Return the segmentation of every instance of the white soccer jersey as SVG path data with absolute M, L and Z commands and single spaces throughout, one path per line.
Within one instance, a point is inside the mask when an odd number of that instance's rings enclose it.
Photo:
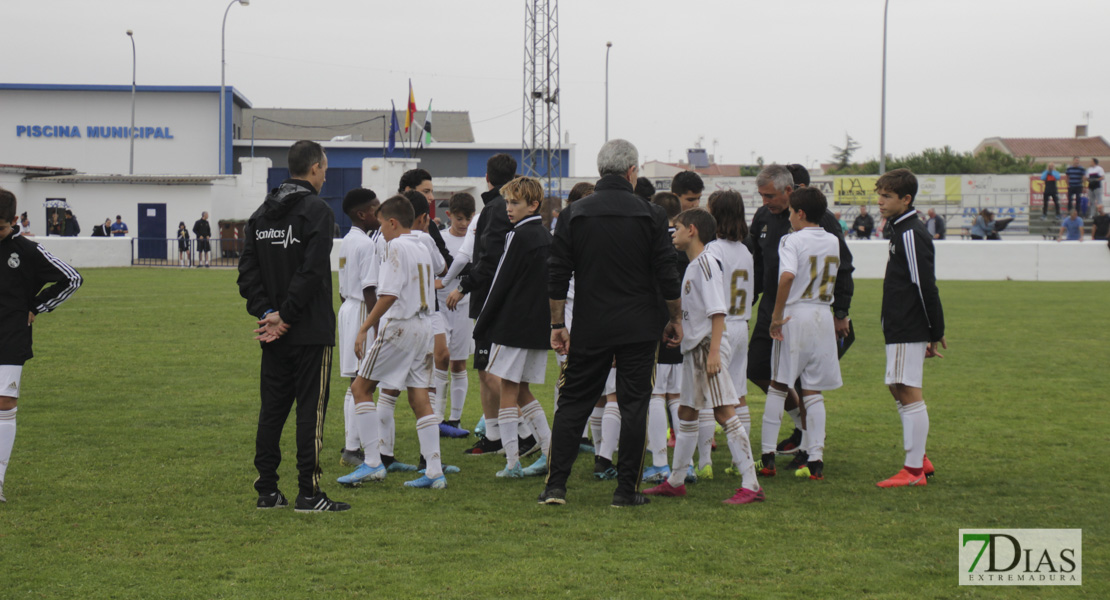
M 460 251 L 473 259 L 473 255 L 477 228 L 481 214 L 479 213 L 471 220 L 461 246 Z
M 460 250 L 467 235 L 460 236 L 456 236 L 451 233 L 450 228 L 444 231 L 443 239 L 446 246 L 453 259 L 452 266 L 463 259 Z M 443 282 L 444 288 L 437 291 L 438 298 L 441 306 L 445 306 L 447 298 L 450 293 L 458 284 L 457 280 L 444 278 Z M 468 312 L 466 308 L 469 304 L 470 295 L 468 294 L 463 297 L 455 311 L 462 310 L 463 314 Z
M 386 255 L 387 243 L 379 229 L 368 235 L 371 242 L 373 252 L 366 281 L 366 286 L 378 286 L 381 265 Z
M 435 270 L 432 276 L 437 276 L 443 273 L 446 267 L 446 263 L 436 244 L 434 239 L 425 231 L 413 231 L 412 233 L 416 235 L 421 243 L 428 249 L 432 260 L 432 265 Z
M 434 309 L 434 277 L 432 256 L 425 245 L 421 242 L 417 231 L 402 235 L 388 243 L 385 258 L 381 265 L 377 291 L 378 296 L 395 296 L 397 299 L 382 318 L 397 320 L 408 319 L 418 315 L 430 315 Z
M 690 262 L 686 269 L 682 283 L 683 335 L 681 343 L 681 351 L 686 354 L 711 335 L 712 327 L 711 316 L 719 314 L 727 314 L 727 306 L 724 295 L 723 276 L 721 267 L 715 258 L 707 252 L 703 252 Z
M 726 322 L 745 321 L 750 319 L 754 292 L 754 266 L 752 254 L 743 242 L 718 239 L 706 244 L 705 251 L 721 263 L 723 275 L 723 289 L 727 307 Z
M 801 303 L 831 305 L 839 264 L 839 241 L 836 236 L 815 225 L 784 236 L 780 242 L 779 251 L 780 266 L 779 277 L 784 273 L 789 272 L 794 274 L 795 278 L 786 302 L 786 306 Z
M 345 299 L 363 300 L 363 289 L 367 287 L 374 258 L 374 245 L 369 236 L 358 227 L 352 226 L 343 239 L 339 255 L 339 273 L 338 277 L 340 295 Z

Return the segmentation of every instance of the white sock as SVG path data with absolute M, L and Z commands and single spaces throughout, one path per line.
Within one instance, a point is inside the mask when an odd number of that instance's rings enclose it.
M 523 439 L 526 439 L 534 436 L 534 431 L 530 424 L 524 417 L 521 410 L 518 407 L 518 436 Z
M 761 446 L 763 454 L 774 453 L 776 449 L 778 436 L 787 392 L 778 390 L 773 387 L 768 387 L 765 408 L 762 421 Z
M 698 445 L 697 445 L 699 457 L 698 469 L 712 464 L 711 448 L 715 432 L 716 424 L 713 408 L 699 410 L 698 418 L 699 428 Z
M 677 437 L 677 425 L 680 420 L 678 416 L 678 411 L 680 404 L 680 398 L 668 398 L 666 401 L 670 417 L 670 428 L 674 429 L 673 433 Z
M 791 418 L 796 428 L 801 429 L 802 423 L 800 413 L 800 409 L 796 407 L 795 409 L 792 409 L 786 412 Z
M 434 369 L 434 382 L 436 403 L 434 405 L 434 412 L 442 421 L 444 416 L 447 400 L 447 388 L 449 380 L 449 373 L 445 370 Z
M 439 441 L 439 426 L 440 420 L 433 414 L 417 419 L 416 426 L 421 455 L 425 458 L 426 466 L 425 474 L 429 479 L 434 479 L 443 475 Z
M 17 407 L 9 410 L 0 410 L 0 486 L 2 486 L 14 443 L 16 432 L 16 419 Z
M 358 437 L 371 440 L 379 439 L 380 420 L 374 402 L 361 402 L 354 405 L 352 413 L 354 417 L 352 425 L 358 432 Z M 364 463 L 372 467 L 376 467 L 381 464 L 380 454 L 378 444 L 366 444 Z
M 394 456 L 395 424 L 394 415 L 397 396 L 393 396 L 380 391 L 376 411 L 379 418 L 380 428 L 379 432 L 380 444 L 379 450 L 380 454 L 392 457 Z
M 818 461 L 823 460 L 823 453 L 826 437 L 826 421 L 827 415 L 823 395 L 819 394 L 803 398 L 807 413 L 807 426 L 806 435 L 809 446 L 803 446 L 808 455 L 808 461 Z
M 903 407 L 903 419 L 904 445 L 906 449 L 905 466 L 913 468 L 922 468 L 929 428 L 929 419 L 926 406 L 923 400 Z M 4 458 L 0 454 L 0 459 Z
M 745 430 L 746 434 L 750 441 L 751 433 L 751 414 L 749 406 L 745 404 L 741 406 L 737 406 L 735 410 L 736 414 Z
M 620 411 L 617 403 L 607 402 L 603 410 L 603 415 L 601 427 L 602 431 L 602 440 L 598 455 L 611 460 L 617 448 L 620 434 L 621 423 L 620 416 Z
M 759 486 L 756 476 L 754 459 L 752 455 L 750 440 L 738 416 L 733 416 L 724 425 L 727 442 L 732 455 L 733 463 L 742 474 L 742 486 L 753 491 L 759 490 Z
M 588 424 L 595 448 L 595 454 L 599 454 L 603 437 L 602 423 L 605 407 L 599 407 L 595 406 L 592 411 L 588 420 Z
M 551 436 L 551 429 L 547 422 L 546 414 L 542 407 L 538 401 L 533 401 L 520 409 L 522 420 L 528 422 L 535 434 L 536 440 L 540 447 L 543 456 L 547 456 L 550 448 Z
M 650 400 L 648 413 L 647 436 L 648 448 L 652 455 L 653 467 L 667 466 L 667 421 L 665 401 L 663 397 L 653 396 Z
M 499 420 L 498 418 L 486 418 L 486 438 L 491 441 L 501 441 L 501 430 Z
M 345 444 L 344 448 L 348 450 L 357 450 L 361 447 L 360 440 L 360 431 L 355 419 L 355 404 L 352 390 L 349 386 L 344 397 L 343 412 L 344 416 L 345 436 Z M 369 439 L 377 439 L 377 435 L 375 437 Z
M 676 442 L 673 459 L 672 471 L 669 477 L 668 481 L 672 487 L 678 487 L 684 485 L 687 469 L 691 465 L 694 452 L 697 443 L 699 426 L 697 421 L 685 421 L 679 420 L 676 435 Z
M 457 372 L 450 373 L 450 398 L 451 404 L 450 421 L 460 421 L 462 416 L 468 390 L 468 371 Z
M 500 408 L 498 415 L 498 419 L 503 439 L 502 443 L 506 459 L 506 467 L 511 468 L 519 462 L 519 449 L 518 430 L 519 420 L 517 407 Z

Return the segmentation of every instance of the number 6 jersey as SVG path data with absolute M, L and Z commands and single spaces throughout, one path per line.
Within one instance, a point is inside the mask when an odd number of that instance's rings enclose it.
M 792 273 L 795 277 L 785 306 L 801 303 L 831 306 L 839 265 L 839 239 L 819 226 L 814 225 L 784 236 L 780 242 L 779 253 L 780 266 L 779 277 L 784 273 Z

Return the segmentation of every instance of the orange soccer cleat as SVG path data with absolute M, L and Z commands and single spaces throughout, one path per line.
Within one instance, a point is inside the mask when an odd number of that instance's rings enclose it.
M 933 465 L 926 455 L 923 458 L 923 473 L 926 478 L 931 478 L 935 473 L 935 469 Z
M 914 475 L 904 468 L 891 478 L 877 483 L 877 486 L 883 488 L 910 486 L 925 486 L 927 482 L 924 474 L 918 475 Z

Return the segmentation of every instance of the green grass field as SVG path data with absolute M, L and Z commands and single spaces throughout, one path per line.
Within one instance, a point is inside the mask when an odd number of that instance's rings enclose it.
M 341 405 L 345 384 L 333 368 L 332 409 L 326 424 L 324 490 L 354 507 L 344 514 L 309 514 L 255 510 L 253 455 L 259 355 L 232 270 L 87 269 L 85 286 L 56 312 L 36 322 L 36 356 L 24 371 L 18 435 L 0 509 L 0 598 L 436 597 L 619 598 L 1025 598 L 1110 596 L 1107 544 L 1110 489 L 1106 482 L 1108 332 L 1100 307 L 1110 289 L 1106 283 L 942 282 L 950 346 L 945 359 L 928 362 L 925 394 L 932 422 L 928 449 L 938 473 L 926 488 L 878 490 L 873 483 L 898 471 L 903 456 L 900 421 L 882 381 L 884 360 L 879 320 L 880 281 L 858 281 L 853 313 L 859 339 L 842 363 L 845 387 L 829 394 L 826 481 L 816 483 L 781 475 L 764 482 L 768 502 L 741 508 L 721 505 L 740 482 L 722 473 L 729 460 L 724 443 L 715 456 L 717 479 L 697 483 L 683 499 L 655 499 L 648 507 L 620 510 L 608 508 L 614 484 L 591 480 L 592 456 L 579 459 L 564 507 L 537 506 L 542 480 L 494 480 L 504 458 L 462 456 L 468 440 L 443 440 L 444 461 L 462 467 L 445 491 L 405 489 L 396 473 L 382 483 L 348 491 L 334 483 L 343 436 Z M 1080 588 L 977 588 L 957 586 L 958 528 L 1083 528 L 1085 584 Z M 418 457 L 412 415 L 399 402 L 397 456 L 412 462 Z M 291 423 L 283 440 L 282 489 L 289 497 L 296 492 Z M 472 373 L 464 426 L 478 420 L 477 378 Z M 763 395 L 750 393 L 757 449 Z M 537 393 L 551 417 L 551 385 Z

